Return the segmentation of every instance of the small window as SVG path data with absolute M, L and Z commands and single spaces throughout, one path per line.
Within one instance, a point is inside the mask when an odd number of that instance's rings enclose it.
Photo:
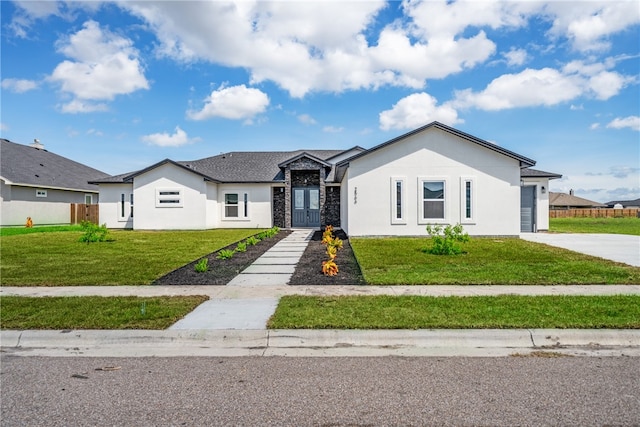
M 244 193 L 244 216 L 245 218 L 248 217 L 248 193 Z
M 405 179 L 398 177 L 391 177 L 391 224 L 406 224 L 405 211 Z
M 93 196 L 90 194 L 85 194 L 85 204 L 88 205 L 92 204 L 93 202 Z
M 42 198 L 46 198 L 47 196 L 47 190 L 41 189 L 36 189 L 36 197 Z
M 475 220 L 476 211 L 475 194 L 475 179 L 471 177 L 461 177 L 461 223 L 473 223 Z
M 121 193 L 118 203 L 118 221 L 126 221 L 133 217 L 133 193 Z
M 420 206 L 421 210 L 421 220 L 445 220 L 445 193 L 446 185 L 444 180 L 421 180 L 420 190 L 421 192 L 421 202 Z
M 156 189 L 156 207 L 183 207 L 183 198 L 182 189 Z

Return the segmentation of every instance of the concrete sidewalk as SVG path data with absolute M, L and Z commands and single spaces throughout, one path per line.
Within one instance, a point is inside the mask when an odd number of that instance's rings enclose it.
M 87 330 L 65 331 L 18 331 L 4 330 L 0 332 L 0 345 L 4 355 L 63 357 L 173 357 L 196 356 L 208 357 L 259 356 L 315 357 L 446 356 L 487 357 L 524 356 L 625 356 L 640 357 L 640 330 L 612 330 L 500 329 L 496 330 L 242 330 L 221 331 L 195 330 L 143 331 L 139 330 L 105 331 Z

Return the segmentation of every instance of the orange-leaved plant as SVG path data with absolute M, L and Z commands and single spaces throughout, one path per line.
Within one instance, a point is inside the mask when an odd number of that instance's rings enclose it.
M 326 251 L 329 258 L 327 261 L 323 261 L 322 266 L 323 275 L 332 276 L 337 275 L 339 270 L 335 260 L 338 250 L 342 248 L 343 244 L 342 240 L 338 238 L 333 235 L 333 228 L 331 225 L 327 225 L 323 234 L 322 243 L 327 247 Z

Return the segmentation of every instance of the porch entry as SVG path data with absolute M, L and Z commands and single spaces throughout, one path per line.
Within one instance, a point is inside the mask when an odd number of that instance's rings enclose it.
M 521 186 L 521 232 L 536 232 L 536 186 Z
M 320 192 L 319 187 L 294 187 L 292 190 L 293 195 L 292 212 L 292 227 L 320 227 Z

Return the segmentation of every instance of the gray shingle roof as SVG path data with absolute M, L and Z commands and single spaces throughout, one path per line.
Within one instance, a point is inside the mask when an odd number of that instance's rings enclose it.
M 302 155 L 305 153 L 323 161 L 349 150 L 297 150 L 295 151 L 253 152 L 230 152 L 198 160 L 174 162 L 211 180 L 224 183 L 251 183 L 280 182 L 284 181 L 284 174 L 279 165 L 291 159 Z M 119 183 L 126 182 L 132 177 L 169 160 L 166 160 L 143 170 L 114 176 L 103 179 L 95 180 L 96 183 Z M 326 180 L 329 181 L 333 178 L 331 174 Z
M 560 178 L 563 176 L 560 174 L 552 173 L 534 169 L 528 168 L 523 168 L 525 169 L 521 169 L 521 177 L 537 177 L 548 178 L 553 179 Z
M 557 206 L 564 207 L 606 207 L 603 204 L 576 196 L 571 194 L 551 192 L 549 194 L 549 205 L 553 207 Z
M 108 177 L 106 173 L 45 150 L 26 145 L 18 144 L 5 139 L 0 139 L 1 143 L 0 150 L 0 176 L 14 185 L 21 185 L 50 188 L 97 192 L 99 187 L 88 182 L 98 179 Z

